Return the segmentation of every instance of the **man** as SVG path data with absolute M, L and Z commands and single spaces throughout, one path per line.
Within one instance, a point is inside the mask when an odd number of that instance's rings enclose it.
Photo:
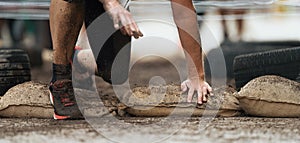
M 113 21 L 113 25 L 116 29 L 120 29 L 123 34 L 129 36 L 133 36 L 136 38 L 143 36 L 134 21 L 130 13 L 120 5 L 119 1 L 115 0 L 86 0 L 88 1 L 80 0 L 52 0 L 50 7 L 50 26 L 51 34 L 53 42 L 53 77 L 49 87 L 50 91 L 51 101 L 54 107 L 54 119 L 75 119 L 82 118 L 81 112 L 79 110 L 77 104 L 75 100 L 72 82 L 72 67 L 71 69 L 72 56 L 74 52 L 75 43 L 77 39 L 79 32 L 84 20 L 87 25 L 91 23 L 93 19 L 106 11 L 111 17 Z M 97 6 L 96 8 L 89 8 Z M 84 17 L 85 14 L 88 17 Z
M 81 118 L 81 114 L 75 101 L 74 93 L 71 78 L 71 66 L 69 61 L 71 58 L 74 51 L 73 48 L 80 28 L 82 24 L 83 18 L 82 14 L 83 12 L 82 1 L 77 1 L 67 2 L 60 0 L 54 0 L 51 2 L 50 15 L 50 24 L 53 41 L 54 54 L 53 77 L 50 87 L 50 89 L 55 111 L 54 118 L 57 119 L 72 119 Z M 198 103 L 207 102 L 206 95 L 211 92 L 211 88 L 204 80 L 204 73 L 202 63 L 202 59 L 199 33 L 194 31 L 198 31 L 198 28 L 195 13 L 193 9 L 192 1 L 178 0 L 171 1 L 188 7 L 193 12 L 185 11 L 181 13 L 181 9 L 176 7 L 176 4 L 172 4 L 176 23 L 180 28 L 178 29 L 183 48 L 187 51 L 187 55 L 191 55 L 192 61 L 188 59 L 189 75 L 189 79 L 182 83 L 182 87 L 184 91 L 188 90 L 188 101 L 190 102 L 196 90 L 198 94 Z M 102 11 L 106 10 L 111 16 L 113 20 L 114 26 L 116 29 L 120 28 L 119 22 L 124 27 L 120 29 L 123 34 L 137 38 L 143 36 L 137 27 L 129 13 L 115 0 L 102 0 L 103 9 L 99 3 L 92 0 L 86 1 L 86 6 L 90 6 L 93 8 L 86 8 L 86 12 L 85 23 L 87 26 L 99 15 L 96 11 Z M 105 62 L 109 59 L 114 60 L 110 58 L 101 59 L 108 54 L 100 54 L 98 58 Z M 108 68 L 105 64 L 102 69 Z M 193 63 L 195 63 L 196 68 L 194 68 Z M 100 9 L 93 12 L 94 9 Z M 184 25 L 188 22 L 191 24 Z M 112 64 L 109 62 L 108 66 Z
M 237 27 L 237 40 L 242 40 L 242 37 L 244 29 L 244 21 L 242 17 L 240 17 L 246 13 L 246 11 L 242 9 L 219 9 L 218 11 L 223 18 L 222 19 L 223 34 L 224 40 L 229 40 L 229 30 L 227 26 L 226 25 L 226 21 L 225 16 L 228 15 L 232 14 L 234 15 L 241 16 L 236 19 Z

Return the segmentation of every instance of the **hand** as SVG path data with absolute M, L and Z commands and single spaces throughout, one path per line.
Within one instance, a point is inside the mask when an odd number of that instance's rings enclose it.
M 129 11 L 126 10 L 119 2 L 115 0 L 107 1 L 104 0 L 103 3 L 104 9 L 106 10 L 113 20 L 114 25 L 115 29 L 120 29 L 121 31 L 124 35 L 132 36 L 137 39 L 138 38 L 143 36 L 142 32 L 139 29 L 132 16 Z
M 197 91 L 198 97 L 198 104 L 202 104 L 203 102 L 207 102 L 207 95 L 213 95 L 212 93 L 212 89 L 208 83 L 202 80 L 202 81 L 197 78 L 191 78 L 193 79 L 188 79 L 183 82 L 182 81 L 181 88 L 183 92 L 186 92 L 188 89 L 188 93 L 187 102 L 191 102 L 195 91 Z

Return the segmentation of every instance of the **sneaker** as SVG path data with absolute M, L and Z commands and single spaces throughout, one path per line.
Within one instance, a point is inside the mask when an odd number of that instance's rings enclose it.
M 79 119 L 83 118 L 83 117 L 78 107 L 76 102 L 73 88 L 72 84 L 72 80 L 66 79 L 62 80 L 58 80 L 53 83 L 50 83 L 49 90 L 50 88 L 50 100 L 54 108 L 54 119 L 58 120 L 71 119 Z

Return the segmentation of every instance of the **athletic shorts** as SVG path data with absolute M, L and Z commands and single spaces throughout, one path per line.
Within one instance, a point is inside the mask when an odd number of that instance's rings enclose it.
M 115 84 L 121 84 L 127 80 L 129 71 L 130 53 L 131 48 L 130 42 L 132 37 L 125 36 L 118 30 L 113 33 L 110 37 L 104 39 L 106 40 L 102 47 L 94 47 L 98 45 L 97 40 L 92 39 L 94 36 L 89 33 L 90 30 L 89 27 L 92 22 L 105 12 L 102 3 L 97 0 L 85 0 L 85 24 L 87 28 L 88 33 L 87 33 L 90 40 L 89 41 L 91 45 L 92 49 L 102 48 L 99 53 L 93 51 L 95 56 L 98 70 L 98 75 L 102 77 L 106 81 Z M 109 28 L 113 28 L 113 23 L 111 19 L 107 16 L 108 22 L 106 27 L 96 27 L 93 32 L 101 35 L 105 29 L 106 31 L 107 26 L 110 26 Z M 121 54 L 118 58 L 121 63 L 117 65 L 123 65 L 116 67 L 113 71 L 113 82 L 112 79 L 112 66 L 115 59 L 117 55 L 122 48 L 122 53 L 126 54 Z M 71 2 L 76 0 L 65 0 L 63 1 Z

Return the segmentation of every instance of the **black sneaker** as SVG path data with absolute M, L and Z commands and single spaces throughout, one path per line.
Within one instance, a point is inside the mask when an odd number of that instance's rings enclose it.
M 76 102 L 73 88 L 72 84 L 72 80 L 66 79 L 62 80 L 58 80 L 53 83 L 50 83 L 49 90 L 50 88 L 50 100 L 54 108 L 54 119 L 58 120 L 71 119 L 82 119 L 83 117 L 78 107 Z

